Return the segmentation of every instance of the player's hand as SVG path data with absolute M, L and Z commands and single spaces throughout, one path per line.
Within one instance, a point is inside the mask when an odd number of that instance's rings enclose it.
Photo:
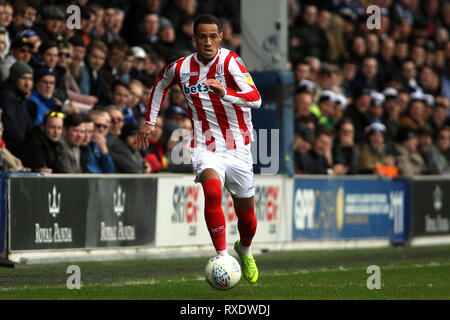
M 148 142 L 150 134 L 152 133 L 154 129 L 154 125 L 153 125 L 146 123 L 145 123 L 143 127 L 140 129 L 138 137 L 138 146 L 140 150 L 143 146 L 146 149 L 148 146 Z
M 214 79 L 209 79 L 205 81 L 205 85 L 206 85 L 212 88 L 215 93 L 220 97 L 222 98 L 225 96 L 226 92 L 226 91 L 221 82 L 221 81 Z

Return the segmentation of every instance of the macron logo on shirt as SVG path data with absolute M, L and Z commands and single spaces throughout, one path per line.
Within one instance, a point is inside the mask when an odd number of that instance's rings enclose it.
M 205 92 L 212 91 L 212 87 L 208 86 L 205 85 L 204 82 L 203 83 L 199 83 L 191 86 L 184 85 L 184 90 L 185 94 L 195 94 Z

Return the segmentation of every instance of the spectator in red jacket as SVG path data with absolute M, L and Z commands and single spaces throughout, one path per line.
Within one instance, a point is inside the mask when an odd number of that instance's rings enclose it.
M 147 161 L 151 167 L 151 173 L 155 173 L 167 167 L 167 160 L 164 155 L 164 145 L 161 140 L 163 132 L 163 121 L 162 117 L 158 117 L 156 121 L 155 128 L 151 134 L 149 138 L 149 146 L 146 151 L 146 155 L 145 157 Z

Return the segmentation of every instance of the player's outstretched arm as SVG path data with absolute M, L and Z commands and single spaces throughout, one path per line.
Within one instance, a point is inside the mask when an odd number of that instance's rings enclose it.
M 175 84 L 179 83 L 179 73 L 178 76 L 175 70 L 177 65 L 181 63 L 184 58 L 176 60 L 178 61 L 169 64 L 160 75 L 156 81 L 151 92 L 147 105 L 147 110 L 145 115 L 145 119 L 146 123 L 150 124 L 155 124 L 158 113 L 161 106 L 162 105 L 170 87 Z

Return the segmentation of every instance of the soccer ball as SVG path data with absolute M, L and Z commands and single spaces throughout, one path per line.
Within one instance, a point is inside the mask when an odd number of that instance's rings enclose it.
M 210 258 L 205 267 L 205 277 L 208 283 L 214 288 L 220 290 L 227 290 L 232 288 L 237 285 L 240 280 L 241 276 L 241 269 L 240 265 L 236 259 L 230 255 L 226 255 L 220 254 Z

